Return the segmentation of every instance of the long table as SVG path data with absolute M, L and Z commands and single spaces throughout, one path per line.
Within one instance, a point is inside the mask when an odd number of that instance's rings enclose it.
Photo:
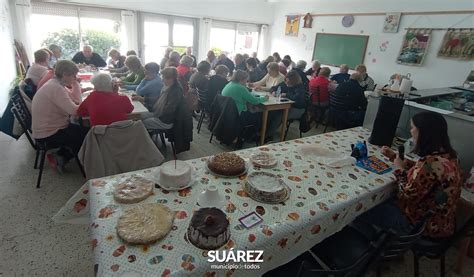
M 244 178 L 219 178 L 209 173 L 205 168 L 206 157 L 187 161 L 194 167 L 199 177 L 192 187 L 176 192 L 155 189 L 153 194 L 143 203 L 163 203 L 176 213 L 173 228 L 164 239 L 149 245 L 128 245 L 118 238 L 115 230 L 118 217 L 127 209 L 134 205 L 118 204 L 112 196 L 114 187 L 127 177 L 138 175 L 154 180 L 155 168 L 132 172 L 91 180 L 84 185 L 68 202 L 55 217 L 56 221 L 72 221 L 77 217 L 90 215 L 91 232 L 96 272 L 98 276 L 120 276 L 127 273 L 132 274 L 122 276 L 227 276 L 228 272 L 235 276 L 258 276 L 291 260 L 326 238 L 337 232 L 365 211 L 389 198 L 394 187 L 394 178 L 392 174 L 376 175 L 355 166 L 348 166 L 340 168 L 331 168 L 317 162 L 301 150 L 301 146 L 314 145 L 349 155 L 351 143 L 368 139 L 370 132 L 361 127 L 237 151 L 243 157 L 248 157 L 253 153 L 260 151 L 274 154 L 279 160 L 278 166 L 272 169 L 249 168 L 251 170 L 264 170 L 279 175 L 291 189 L 291 197 L 283 204 L 265 204 L 254 201 L 243 192 L 242 185 Z M 193 212 L 199 208 L 196 204 L 196 198 L 210 184 L 217 186 L 221 194 L 225 195 L 227 203 L 223 209 L 230 221 L 231 239 L 221 250 L 264 250 L 263 258 L 265 262 L 257 264 L 260 268 L 253 270 L 214 270 L 206 257 L 208 252 L 197 248 L 187 241 L 185 234 Z M 263 218 L 263 222 L 249 229 L 244 228 L 237 219 L 255 210 Z M 369 144 L 369 155 L 374 155 L 388 162 L 380 153 L 380 148 Z

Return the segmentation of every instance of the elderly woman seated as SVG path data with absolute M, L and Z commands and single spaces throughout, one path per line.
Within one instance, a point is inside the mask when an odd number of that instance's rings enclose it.
M 101 125 L 108 125 L 114 122 L 119 121 L 126 120 L 128 113 L 132 112 L 134 108 L 130 100 L 127 96 L 122 96 L 117 93 L 117 86 L 113 84 L 112 77 L 108 74 L 104 73 L 100 73 L 93 77 L 91 81 L 94 86 L 94 91 L 82 102 L 77 111 L 78 116 L 90 116 L 90 126 Z
M 276 86 L 281 83 L 285 81 L 285 77 L 284 75 L 280 73 L 278 63 L 274 62 L 272 62 L 267 65 L 267 69 L 268 73 L 259 81 L 252 83 L 250 83 L 250 87 L 257 89 L 255 90 L 270 91 L 272 87 Z
M 154 106 L 156 102 L 160 96 L 163 86 L 163 82 L 159 74 L 160 68 L 158 64 L 154 62 L 150 62 L 145 65 L 145 77 L 139 85 L 136 90 L 136 94 L 132 95 L 132 99 L 142 102 L 149 111 L 153 112 Z
M 119 85 L 123 87 L 128 90 L 135 90 L 143 79 L 145 77 L 144 68 L 142 65 L 140 59 L 136 56 L 132 55 L 127 57 L 125 61 L 125 65 L 129 70 L 129 71 L 128 75 L 121 79 Z
M 70 124 L 70 116 L 76 115 L 77 109 L 81 99 L 81 90 L 76 76 L 79 70 L 77 66 L 71 61 L 65 60 L 61 60 L 56 63 L 55 70 L 55 76 L 40 88 L 35 95 L 32 101 L 32 130 L 33 136 L 37 141 L 49 144 L 63 146 L 55 153 L 48 156 L 48 160 L 54 168 L 61 172 L 63 167 L 67 161 L 74 157 L 78 153 L 83 141 L 85 134 L 79 125 Z M 67 89 L 68 85 L 73 89 Z
M 149 130 L 157 129 L 164 130 L 171 129 L 175 120 L 177 108 L 184 97 L 183 94 L 183 90 L 178 81 L 178 73 L 175 67 L 168 67 L 161 71 L 164 85 L 161 95 L 154 107 L 154 113 L 147 113 L 142 115 L 144 125 Z
M 126 56 L 121 55 L 119 51 L 115 49 L 111 49 L 108 53 L 108 55 L 110 58 L 108 62 L 109 71 L 112 73 L 115 72 L 125 72 L 128 70 L 125 65 Z

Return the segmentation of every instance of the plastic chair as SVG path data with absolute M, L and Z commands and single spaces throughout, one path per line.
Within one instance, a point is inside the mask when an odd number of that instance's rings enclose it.
M 31 137 L 32 132 L 31 127 L 32 119 L 31 115 L 24 102 L 20 95 L 17 94 L 12 97 L 13 106 L 11 110 L 22 127 L 23 130 L 33 148 L 36 152 L 35 162 L 34 165 L 34 169 L 39 169 L 36 188 L 40 188 L 41 180 L 44 167 L 44 162 L 46 157 L 46 153 L 51 150 L 56 149 L 61 147 L 61 145 L 53 145 L 38 141 Z M 76 154 L 75 159 L 80 169 L 83 176 L 86 176 L 83 168 Z

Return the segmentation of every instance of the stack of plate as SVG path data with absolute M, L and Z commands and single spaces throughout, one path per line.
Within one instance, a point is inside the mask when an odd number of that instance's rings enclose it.
M 276 166 L 278 162 L 276 158 L 271 154 L 263 152 L 259 152 L 251 155 L 250 159 L 255 166 L 263 168 L 272 168 Z
M 266 172 L 252 172 L 247 176 L 247 180 L 244 184 L 244 189 L 249 196 L 253 199 L 260 202 L 273 204 L 278 203 L 284 202 L 289 198 L 291 191 L 287 185 L 285 184 L 283 180 L 274 174 Z

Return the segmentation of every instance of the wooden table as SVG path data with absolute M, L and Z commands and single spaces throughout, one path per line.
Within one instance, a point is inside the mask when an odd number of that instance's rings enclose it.
M 281 123 L 280 140 L 281 142 L 284 141 L 285 128 L 287 123 L 289 110 L 294 102 L 294 101 L 290 100 L 285 102 L 281 102 L 277 97 L 272 96 L 267 92 L 256 91 L 255 94 L 262 96 L 269 95 L 269 99 L 266 102 L 262 103 L 262 125 L 260 135 L 260 145 L 264 144 L 267 126 L 268 116 L 269 111 L 278 110 L 283 110 L 283 115 Z

